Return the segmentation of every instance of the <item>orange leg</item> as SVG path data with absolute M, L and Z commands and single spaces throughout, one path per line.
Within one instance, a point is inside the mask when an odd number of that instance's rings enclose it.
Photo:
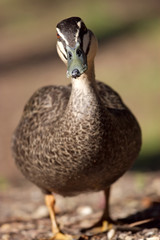
M 53 238 L 50 239 L 55 240 L 70 240 L 74 239 L 69 235 L 66 235 L 61 232 L 57 224 L 56 220 L 54 207 L 55 205 L 55 199 L 53 195 L 52 194 L 48 195 L 50 194 L 46 195 L 45 194 L 45 199 L 46 205 L 48 208 L 50 216 L 52 226 Z
M 105 197 L 105 208 L 102 216 L 102 220 L 105 220 L 110 221 L 111 220 L 110 216 L 109 205 L 110 189 L 110 187 L 108 188 L 104 191 Z
M 105 195 L 105 199 L 106 203 L 105 204 L 105 208 L 102 216 L 99 222 L 98 221 L 98 225 L 99 225 L 103 226 L 101 228 L 102 233 L 104 231 L 106 231 L 112 228 L 112 225 L 113 221 L 110 216 L 109 205 L 110 189 L 110 187 L 108 188 L 104 191 Z
M 105 192 L 104 190 L 105 195 L 105 199 L 106 203 L 105 204 L 105 208 L 102 216 L 100 220 L 92 226 L 86 229 L 83 229 L 83 231 L 88 231 L 88 229 L 91 233 L 96 234 L 94 233 L 104 232 L 111 229 L 113 227 L 112 222 L 113 224 L 113 220 L 110 218 L 109 207 L 109 201 L 110 191 L 110 187 L 108 188 L 106 188 Z
M 57 224 L 55 216 L 54 206 L 55 204 L 55 200 L 54 196 L 50 194 L 51 195 L 45 195 L 45 201 L 46 205 L 48 208 L 51 220 L 52 227 L 52 231 L 55 236 L 59 231 L 60 233 L 60 231 Z

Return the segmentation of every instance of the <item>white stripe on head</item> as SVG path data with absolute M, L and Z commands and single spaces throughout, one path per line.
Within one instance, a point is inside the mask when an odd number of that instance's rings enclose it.
M 89 34 L 89 30 L 83 37 L 83 50 L 86 54 L 86 52 L 90 39 Z
M 78 23 L 77 21 L 77 24 L 80 30 L 82 22 L 82 21 L 81 19 Z
M 56 44 L 57 48 L 57 51 L 59 56 L 64 63 L 67 64 L 67 61 L 66 52 L 64 52 L 64 48 L 62 43 L 61 42 L 57 42 L 57 46 Z
M 67 59 L 67 56 L 66 51 L 62 42 L 58 41 L 57 44 L 57 45 L 59 49 L 65 56 Z
M 59 28 L 56 28 L 57 32 L 64 41 L 65 41 L 66 45 L 70 45 L 69 44 L 67 40 L 61 32 Z
M 81 21 L 77 22 L 78 29 L 75 36 L 75 42 L 79 41 L 78 40 L 78 38 L 81 26 L 82 21 L 80 20 Z

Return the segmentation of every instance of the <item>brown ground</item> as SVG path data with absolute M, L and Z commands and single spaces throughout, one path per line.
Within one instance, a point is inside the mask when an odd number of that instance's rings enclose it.
M 122 219 L 128 225 L 122 225 L 116 226 L 111 230 L 102 234 L 98 234 L 90 236 L 89 231 L 88 233 L 81 235 L 80 230 L 91 225 L 100 218 L 104 204 L 104 198 L 102 193 L 98 193 L 83 195 L 73 198 L 63 198 L 57 195 L 57 207 L 56 205 L 57 218 L 61 228 L 63 231 L 74 235 L 76 239 L 101 239 L 138 240 L 143 239 L 152 240 L 156 240 L 160 239 L 160 199 L 158 195 L 160 194 L 159 181 L 159 172 L 143 174 L 130 172 L 113 185 L 111 197 L 111 214 L 114 219 Z M 49 238 L 51 235 L 51 228 L 48 213 L 43 201 L 43 196 L 39 189 L 30 184 L 26 183 L 23 179 L 20 184 L 14 184 L 14 187 L 10 187 L 5 191 L 0 192 L 1 205 L 0 206 L 0 239 L 5 240 L 40 240 Z

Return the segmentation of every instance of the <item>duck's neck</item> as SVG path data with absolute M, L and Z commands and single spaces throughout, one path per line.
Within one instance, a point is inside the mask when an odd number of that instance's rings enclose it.
M 77 78 L 72 78 L 72 91 L 71 95 L 76 93 L 77 92 L 88 95 L 90 95 L 90 91 L 92 94 L 92 91 L 96 90 L 95 72 L 94 67 L 94 63 L 92 63 L 91 65 L 90 63 L 88 70 L 79 77 Z
M 81 116 L 82 113 L 82 116 L 86 115 L 93 113 L 98 105 L 99 100 L 96 88 L 95 74 L 94 69 L 94 62 L 92 65 L 91 63 L 87 71 L 84 73 L 78 78 L 72 78 L 72 89 L 70 98 L 68 104 L 69 111 L 73 113 L 73 114 L 78 112 Z

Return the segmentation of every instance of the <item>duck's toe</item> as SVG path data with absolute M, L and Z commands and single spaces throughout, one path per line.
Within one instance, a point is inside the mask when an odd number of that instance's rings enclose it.
M 71 235 L 60 233 L 62 232 L 59 232 L 55 234 L 51 239 L 52 240 L 74 240 L 74 239 Z
M 83 229 L 82 232 L 84 232 L 82 233 L 87 232 L 94 235 L 95 234 L 96 234 L 108 231 L 113 228 L 114 228 L 114 224 L 115 225 L 113 220 L 112 219 L 108 219 L 106 220 L 102 219 L 96 223 L 92 226 L 88 228 Z

